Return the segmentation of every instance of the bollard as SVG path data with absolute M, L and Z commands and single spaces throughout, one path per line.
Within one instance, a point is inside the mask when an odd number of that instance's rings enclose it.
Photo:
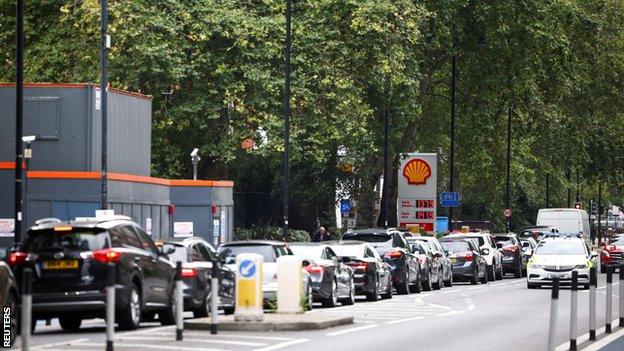
M 179 260 L 176 264 L 175 283 L 175 299 L 174 303 L 176 304 L 175 312 L 176 311 L 175 318 L 176 316 L 176 341 L 183 341 L 183 314 L 184 310 L 183 301 L 183 284 L 181 275 L 182 269 L 182 264 Z
M 559 278 L 553 278 L 552 287 L 551 299 L 550 320 L 549 324 L 548 347 L 548 351 L 551 351 L 555 349 L 555 331 L 557 323 L 558 313 L 558 308 L 559 286 Z
M 573 351 L 577 350 L 577 331 L 578 301 L 578 273 L 575 269 L 572 273 L 571 298 L 570 331 L 570 345 L 569 350 Z
M 30 348 L 31 325 L 32 311 L 32 272 L 31 268 L 24 268 L 22 272 L 21 311 L 21 350 L 28 351 Z
M 606 294 L 606 316 L 605 333 L 611 333 L 612 331 L 611 327 L 612 315 L 612 284 L 613 266 L 607 266 L 607 271 Z
M 115 322 L 115 283 L 116 267 L 114 263 L 108 262 L 106 268 L 106 351 L 113 351 L 114 347 L 113 345 L 115 328 L 114 330 Z
M 624 263 L 622 263 L 619 267 L 619 325 L 620 327 L 624 327 Z
M 218 327 L 218 302 L 219 298 L 218 294 L 219 290 L 220 268 L 218 260 L 214 260 L 212 264 L 211 287 L 211 301 L 210 305 L 211 307 L 210 311 L 211 315 L 211 325 L 210 330 L 212 335 L 216 335 Z
M 589 303 L 589 312 L 590 316 L 589 321 L 589 340 L 596 341 L 596 298 L 597 276 L 597 271 L 596 267 L 590 267 L 590 280 Z

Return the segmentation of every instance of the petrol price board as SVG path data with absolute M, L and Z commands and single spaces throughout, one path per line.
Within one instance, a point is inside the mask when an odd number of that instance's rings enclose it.
M 398 190 L 397 215 L 399 226 L 405 228 L 417 228 L 434 233 L 436 229 L 437 189 L 437 154 L 429 153 L 410 153 L 400 155 L 401 163 L 398 174 Z

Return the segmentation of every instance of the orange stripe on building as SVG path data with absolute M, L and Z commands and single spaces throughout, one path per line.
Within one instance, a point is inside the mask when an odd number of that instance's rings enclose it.
M 35 179 L 101 179 L 100 172 L 93 172 L 71 171 L 28 171 L 28 178 Z
M 143 183 L 162 185 L 169 186 L 171 181 L 166 179 L 135 175 L 126 174 L 118 173 L 108 173 L 108 179 L 110 180 L 123 181 Z
M 30 88 L 84 88 L 89 85 L 85 83 L 25 83 L 23 87 Z M 0 87 L 15 87 L 16 83 L 0 83 Z

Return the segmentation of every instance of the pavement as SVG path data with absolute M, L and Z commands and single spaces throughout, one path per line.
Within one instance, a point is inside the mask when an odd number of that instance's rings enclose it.
M 550 290 L 546 288 L 530 290 L 526 286 L 526 279 L 507 278 L 503 280 L 474 286 L 462 283 L 437 291 L 406 295 L 396 295 L 391 299 L 370 303 L 360 299 L 352 306 L 329 308 L 315 307 L 310 316 L 317 314 L 341 317 L 353 317 L 354 324 L 321 330 L 248 332 L 220 331 L 216 336 L 205 330 L 185 330 L 183 341 L 175 342 L 175 326 L 162 327 L 152 321 L 136 331 L 116 333 L 115 350 L 262 351 L 285 350 L 310 351 L 339 349 L 343 351 L 356 350 L 447 350 L 511 351 L 540 350 L 547 349 L 548 329 L 550 310 Z M 63 332 L 55 321 L 52 326 L 37 328 L 31 343 L 33 350 L 104 350 L 105 331 L 103 320 L 88 321 L 81 330 L 76 332 Z M 569 340 L 570 290 L 564 289 L 560 292 L 559 311 L 555 336 L 556 345 L 566 350 Z M 580 343 L 585 350 L 624 351 L 622 331 L 618 326 L 610 336 L 599 332 L 599 340 L 593 344 Z M 579 295 L 579 336 L 588 333 L 588 290 L 580 290 Z M 600 273 L 597 294 L 597 327 L 603 327 L 605 323 L 605 276 Z M 618 317 L 618 282 L 614 287 L 613 319 Z
M 222 316 L 218 322 L 218 328 L 225 331 L 285 331 L 325 329 L 333 327 L 351 324 L 353 323 L 353 317 L 345 315 L 334 315 L 326 313 L 285 314 L 270 313 L 265 313 L 262 321 L 236 321 L 234 315 Z M 207 318 L 191 319 L 184 321 L 184 328 L 191 330 L 210 330 L 212 325 L 210 316 Z

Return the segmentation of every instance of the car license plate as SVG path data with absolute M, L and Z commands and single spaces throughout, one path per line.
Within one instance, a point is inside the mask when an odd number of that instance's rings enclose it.
M 455 258 L 451 258 L 450 261 L 451 264 L 453 265 L 457 263 L 457 259 Z
M 57 270 L 68 269 L 74 269 L 78 268 L 78 260 L 45 260 L 44 263 L 43 268 L 45 269 L 52 270 L 59 269 Z
M 565 276 L 565 274 L 548 274 L 548 278 L 550 279 L 559 278 L 564 278 Z

